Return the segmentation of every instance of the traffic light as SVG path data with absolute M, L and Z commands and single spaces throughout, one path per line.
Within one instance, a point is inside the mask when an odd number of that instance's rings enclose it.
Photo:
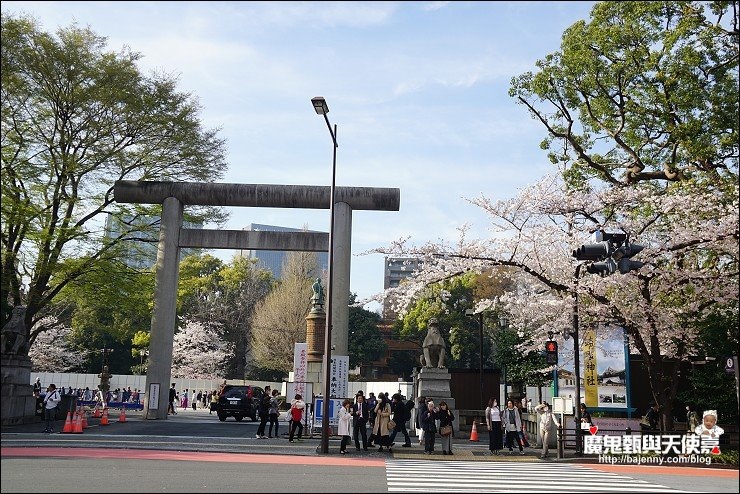
M 556 341 L 551 340 L 546 342 L 545 348 L 546 352 L 546 363 L 549 365 L 557 365 L 558 361 L 558 345 Z
M 621 274 L 625 274 L 633 270 L 637 270 L 644 266 L 643 262 L 631 260 L 630 258 L 644 249 L 645 247 L 639 244 L 625 244 L 615 251 L 613 258 L 617 261 L 617 266 Z
M 611 258 L 609 258 L 604 261 L 592 263 L 586 266 L 586 271 L 591 274 L 598 274 L 603 277 L 613 274 L 617 270 L 618 266 L 616 262 Z
M 573 256 L 579 260 L 587 260 L 600 261 L 610 256 L 612 251 L 612 244 L 608 241 L 602 241 L 594 244 L 585 244 L 573 251 Z

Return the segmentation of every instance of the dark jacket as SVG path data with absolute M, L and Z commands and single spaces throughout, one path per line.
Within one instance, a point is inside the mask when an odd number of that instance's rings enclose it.
M 451 425 L 454 420 L 454 416 L 452 412 L 448 409 L 445 411 L 441 411 L 437 412 L 436 416 L 439 421 L 440 428 L 447 425 Z
M 433 411 L 431 411 L 426 407 L 422 409 L 420 417 L 421 427 L 426 432 L 436 433 L 437 430 L 435 420 L 436 422 L 436 413 Z
M 352 417 L 356 420 L 360 420 L 359 417 L 360 416 L 359 412 L 360 406 L 362 409 L 362 420 L 367 421 L 369 418 L 369 408 L 367 402 L 363 401 L 362 403 L 354 403 L 352 406 Z

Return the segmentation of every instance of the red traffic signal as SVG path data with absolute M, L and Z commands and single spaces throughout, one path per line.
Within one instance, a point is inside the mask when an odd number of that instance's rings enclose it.
M 557 365 L 558 361 L 558 345 L 556 341 L 551 340 L 546 342 L 545 348 L 546 352 L 546 363 L 549 365 Z
M 558 342 L 552 341 L 548 341 L 546 344 L 546 352 L 551 353 L 557 353 L 558 348 L 557 343 Z

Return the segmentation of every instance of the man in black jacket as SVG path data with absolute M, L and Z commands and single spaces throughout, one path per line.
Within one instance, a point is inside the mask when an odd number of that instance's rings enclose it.
M 173 414 L 177 414 L 176 410 L 175 409 L 175 405 L 176 395 L 177 395 L 175 387 L 175 383 L 172 383 L 171 387 L 169 390 L 169 408 L 168 413 Z
M 391 408 L 393 415 L 393 419 L 396 424 L 396 426 L 390 434 L 390 438 L 389 439 L 392 446 L 397 433 L 399 432 L 403 433 L 405 440 L 403 447 L 411 447 L 411 441 L 406 427 L 406 423 L 410 418 L 410 412 L 407 408 L 400 394 L 398 393 L 393 395 L 391 403 Z
M 367 437 L 367 433 L 366 429 L 369 416 L 369 408 L 364 399 L 364 395 L 362 391 L 358 391 L 355 402 L 352 407 L 353 427 L 353 437 L 356 448 L 359 452 L 360 448 L 359 438 L 362 437 L 362 446 L 364 451 L 368 451 Z

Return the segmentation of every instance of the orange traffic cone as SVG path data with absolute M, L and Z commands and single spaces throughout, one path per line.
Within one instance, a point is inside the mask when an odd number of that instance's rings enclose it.
M 100 418 L 101 416 L 101 412 L 98 404 L 96 403 L 95 409 L 93 414 L 93 418 Z
M 108 416 L 108 411 L 106 407 L 103 411 L 102 416 L 100 423 L 101 426 L 105 426 L 109 425 Z
M 125 408 L 125 404 L 122 404 L 121 412 L 118 420 L 121 424 L 122 423 L 126 422 Z
M 472 441 L 479 442 L 477 428 L 476 423 L 474 420 L 471 432 L 470 439 L 468 440 Z
M 76 419 L 74 422 L 73 429 L 72 433 L 83 433 L 82 419 L 82 415 L 81 411 L 76 414 Z
M 73 431 L 73 426 L 71 416 L 71 411 L 68 411 L 68 413 L 62 433 L 72 433 Z

